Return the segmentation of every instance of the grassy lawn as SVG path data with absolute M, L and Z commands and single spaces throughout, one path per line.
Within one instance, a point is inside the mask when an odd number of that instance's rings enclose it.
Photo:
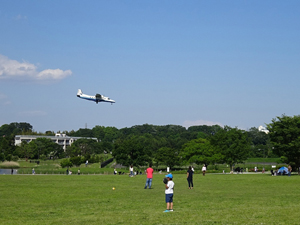
M 186 175 L 180 174 L 174 176 L 175 187 L 174 192 L 174 212 L 163 213 L 166 207 L 164 200 L 164 186 L 162 182 L 163 175 L 154 175 L 153 189 L 143 189 L 146 178 L 145 174 L 131 178 L 125 175 L 73 175 L 69 176 L 63 175 L 0 175 L 0 224 L 98 224 L 299 224 L 300 192 L 299 186 L 300 177 L 296 175 L 290 177 L 284 176 L 273 177 L 265 174 L 243 174 L 236 175 L 208 174 L 204 177 L 199 174 L 194 174 L 194 189 L 190 191 L 187 187 Z M 117 188 L 113 192 L 112 187 Z

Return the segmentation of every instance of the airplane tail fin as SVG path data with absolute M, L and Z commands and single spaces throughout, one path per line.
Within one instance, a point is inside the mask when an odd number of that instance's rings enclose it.
M 82 89 L 78 89 L 77 96 L 79 96 L 83 94 L 81 90 Z

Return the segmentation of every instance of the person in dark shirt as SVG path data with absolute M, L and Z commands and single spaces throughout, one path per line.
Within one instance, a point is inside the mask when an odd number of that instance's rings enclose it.
M 193 172 L 191 166 L 189 166 L 189 168 L 187 172 L 187 179 L 189 187 L 189 189 L 193 189 Z

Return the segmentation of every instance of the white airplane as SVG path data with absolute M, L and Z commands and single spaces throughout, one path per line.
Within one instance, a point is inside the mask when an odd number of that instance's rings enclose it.
M 97 94 L 94 96 L 87 95 L 82 93 L 81 89 L 78 89 L 77 96 L 78 97 L 86 100 L 95 101 L 98 105 L 98 102 L 108 102 L 112 104 L 113 103 L 115 103 L 115 101 L 111 99 L 100 94 Z

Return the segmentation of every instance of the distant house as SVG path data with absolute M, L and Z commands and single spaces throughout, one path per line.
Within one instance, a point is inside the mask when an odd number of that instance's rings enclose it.
M 265 127 L 261 126 L 259 126 L 258 129 L 260 132 L 265 132 L 267 135 L 269 132 Z
M 25 141 L 28 143 L 33 140 L 37 139 L 38 138 L 48 138 L 52 140 L 54 142 L 62 146 L 63 146 L 64 152 L 66 149 L 66 147 L 72 145 L 76 140 L 84 138 L 87 139 L 92 139 L 97 141 L 97 138 L 85 137 L 72 137 L 68 136 L 65 134 L 58 133 L 54 136 L 50 136 L 32 135 L 16 135 L 15 138 L 15 145 L 21 145 L 22 142 Z

